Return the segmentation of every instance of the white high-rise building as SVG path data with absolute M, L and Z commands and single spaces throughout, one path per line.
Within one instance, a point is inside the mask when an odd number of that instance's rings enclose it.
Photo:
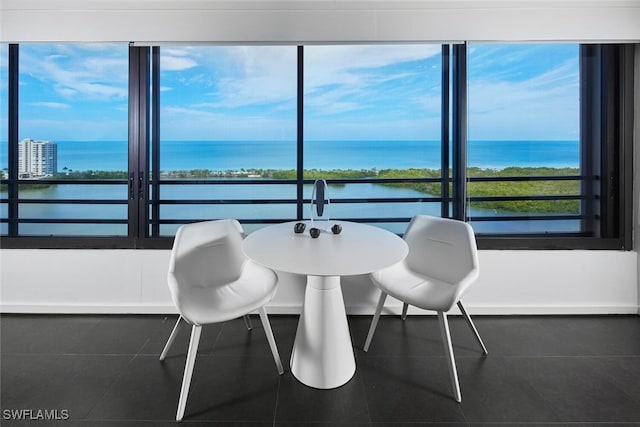
M 24 139 L 18 143 L 19 149 L 19 168 L 18 172 L 20 177 L 40 177 L 57 174 L 57 144 L 47 141 L 38 141 L 30 139 Z

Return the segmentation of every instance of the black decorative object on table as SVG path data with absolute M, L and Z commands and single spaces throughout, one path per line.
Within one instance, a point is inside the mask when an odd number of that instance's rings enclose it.
M 311 210 L 310 217 L 312 226 L 315 226 L 314 221 L 327 224 L 329 220 L 329 216 L 330 200 L 328 196 L 328 186 L 325 180 L 316 180 L 313 185 L 310 203 Z M 325 231 L 328 231 L 327 228 L 321 226 Z
M 313 185 L 310 205 L 311 209 L 311 228 L 308 230 L 312 238 L 318 238 L 323 231 L 327 232 L 329 231 L 329 220 L 328 209 L 324 209 L 326 204 L 327 208 L 330 206 L 330 200 L 327 196 L 327 184 L 325 180 L 316 180 Z M 302 222 L 297 222 L 294 226 L 294 233 L 299 234 L 303 233 L 306 228 L 306 224 Z M 342 226 L 339 224 L 334 224 L 330 229 L 334 235 L 340 234 L 342 230 Z M 326 217 L 322 218 L 325 213 L 326 213 Z M 319 225 L 318 223 L 323 224 L 325 225 Z

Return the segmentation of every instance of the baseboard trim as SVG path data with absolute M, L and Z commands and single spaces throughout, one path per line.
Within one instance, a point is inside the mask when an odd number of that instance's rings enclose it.
M 58 304 L 0 304 L 0 313 L 45 314 L 177 314 L 176 308 L 171 305 L 80 305 Z M 640 314 L 640 307 L 636 305 L 602 306 L 527 306 L 523 305 L 515 306 L 465 306 L 471 315 L 575 315 Z M 267 305 L 268 314 L 299 315 L 301 310 L 301 306 L 283 305 Z M 346 307 L 347 313 L 353 315 L 372 315 L 376 307 L 370 306 L 357 305 Z M 382 315 L 400 315 L 402 305 L 389 305 L 384 308 Z M 418 309 L 410 307 L 408 313 L 414 315 L 434 315 L 435 312 Z M 456 306 L 449 314 L 460 314 Z
M 604 306 L 527 306 L 523 305 L 503 306 L 477 306 L 464 304 L 470 315 L 596 315 L 619 314 L 636 314 L 640 315 L 640 307 L 636 305 Z M 347 313 L 355 315 L 364 315 L 373 314 L 374 308 L 369 306 L 353 306 L 347 308 Z M 402 305 L 386 306 L 381 313 L 384 315 L 400 315 L 402 311 Z M 430 311 L 409 307 L 408 314 L 413 315 L 435 315 L 436 311 Z M 454 307 L 448 314 L 455 315 L 461 314 L 458 308 Z
M 0 313 L 30 314 L 176 314 L 178 313 L 175 307 L 171 305 L 79 305 L 57 304 L 2 304 L 0 307 Z

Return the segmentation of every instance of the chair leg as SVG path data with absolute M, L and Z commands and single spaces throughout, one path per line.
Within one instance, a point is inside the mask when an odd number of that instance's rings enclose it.
M 202 326 L 200 325 L 193 325 L 186 362 L 179 400 L 176 418 L 176 421 L 182 421 L 184 414 L 193 371 L 199 342 L 201 334 Z
M 380 315 L 386 299 L 388 295 L 384 292 L 382 290 L 379 298 L 374 316 L 363 348 L 364 351 L 367 352 L 369 348 L 371 341 L 379 320 Z
M 244 321 L 246 326 L 248 330 L 252 330 L 252 323 L 249 314 L 247 314 L 243 316 Z
M 180 315 L 173 329 L 163 350 L 160 356 L 159 360 L 164 360 L 169 350 L 178 334 L 178 333 L 181 328 L 181 324 L 182 318 Z
M 284 372 L 283 366 L 282 364 L 276 344 L 270 324 L 266 311 L 264 307 L 260 307 L 258 310 L 261 321 L 274 359 L 279 373 L 281 376 Z
M 403 303 L 402 315 L 401 316 L 402 320 L 406 320 L 408 308 L 409 304 L 405 302 L 406 303 Z
M 441 333 L 445 349 L 446 357 L 449 368 L 452 385 L 454 393 L 455 400 L 460 403 L 461 401 L 461 395 L 458 378 L 456 366 L 450 334 L 448 322 L 446 313 L 442 312 L 438 312 L 438 318 L 441 330 Z
M 467 323 L 472 330 L 474 334 L 476 339 L 482 350 L 484 355 L 488 355 L 488 352 L 471 318 L 471 317 L 465 309 L 460 301 L 458 301 L 457 305 L 462 313 Z

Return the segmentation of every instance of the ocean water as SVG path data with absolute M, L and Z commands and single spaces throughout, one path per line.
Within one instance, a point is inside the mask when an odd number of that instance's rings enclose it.
M 160 161 L 162 171 L 205 169 L 217 171 L 248 169 L 296 169 L 296 141 L 163 141 L 161 145 Z M 421 168 L 440 169 L 440 141 L 306 141 L 304 159 L 304 169 L 350 169 Z M 468 166 L 499 169 L 511 166 L 534 167 L 538 166 L 557 167 L 579 167 L 580 147 L 578 141 L 469 141 L 468 146 Z M 55 141 L 58 145 L 58 170 L 105 170 L 110 171 L 127 170 L 127 141 Z M 7 168 L 7 155 L 6 150 L 0 150 L 0 168 Z

